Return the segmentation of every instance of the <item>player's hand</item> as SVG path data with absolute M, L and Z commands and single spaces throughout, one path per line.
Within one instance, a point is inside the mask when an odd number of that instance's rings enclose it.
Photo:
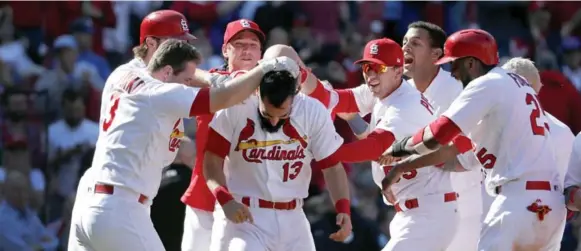
M 376 162 L 377 162 L 381 165 L 385 166 L 386 165 L 391 165 L 401 160 L 403 158 L 399 157 L 394 157 L 392 156 L 388 153 L 384 153 L 384 155 L 380 156 Z
M 343 213 L 339 213 L 336 217 L 336 224 L 341 227 L 338 231 L 330 235 L 329 238 L 333 240 L 338 242 L 342 242 L 348 237 L 352 234 L 352 225 L 350 215 Z
M 284 56 L 280 56 L 272 59 L 262 60 L 258 62 L 258 63 L 262 70 L 265 74 L 272 71 L 287 71 L 291 73 L 294 78 L 298 78 L 300 74 L 300 70 L 299 66 L 296 61 L 288 57 Z
M 385 177 L 382 181 L 382 192 L 383 190 L 385 195 L 385 191 L 390 190 L 390 187 L 398 181 L 401 177 L 403 173 L 400 168 L 396 165 L 389 170 Z
M 242 223 L 246 221 L 253 223 L 253 218 L 247 206 L 238 202 L 234 200 L 231 200 L 222 207 L 226 217 L 231 221 L 237 224 Z

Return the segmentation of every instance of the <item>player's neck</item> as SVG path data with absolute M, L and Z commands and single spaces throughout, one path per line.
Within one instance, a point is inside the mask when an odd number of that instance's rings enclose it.
M 413 77 L 412 78 L 414 82 L 416 87 L 419 91 L 423 93 L 430 85 L 433 81 L 439 72 L 440 68 L 439 66 L 433 66 L 435 67 L 430 67 L 424 70 L 418 71 L 414 71 Z
M 394 86 L 394 87 L 387 91 L 385 95 L 382 95 L 378 98 L 382 100 L 386 98 L 390 95 L 396 90 L 400 87 L 403 82 L 403 79 L 400 79 L 398 83 L 395 85 Z

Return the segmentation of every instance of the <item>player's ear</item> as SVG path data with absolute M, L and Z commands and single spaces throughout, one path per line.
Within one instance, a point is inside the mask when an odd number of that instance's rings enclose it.
M 164 79 L 165 77 L 166 81 L 170 79 L 173 74 L 173 68 L 169 65 L 167 65 L 163 67 Z
M 155 38 L 151 37 L 147 37 L 145 41 L 145 43 L 148 49 L 150 49 L 154 51 L 157 49 L 158 44 Z
M 223 44 L 222 49 L 222 53 L 224 58 L 226 59 L 228 58 L 227 51 L 227 44 Z
M 443 54 L 443 50 L 440 48 L 432 48 L 432 59 L 435 61 L 439 59 Z

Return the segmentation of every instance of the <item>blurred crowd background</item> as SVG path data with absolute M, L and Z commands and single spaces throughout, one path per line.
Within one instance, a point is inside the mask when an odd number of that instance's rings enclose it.
M 131 48 L 138 43 L 140 22 L 143 17 L 154 10 L 171 9 L 182 12 L 189 20 L 191 32 L 198 38 L 195 44 L 206 58 L 200 68 L 206 70 L 223 65 L 221 48 L 226 23 L 244 17 L 256 21 L 268 37 L 266 47 L 272 44 L 291 44 L 320 79 L 326 79 L 337 88 L 349 88 L 362 84 L 361 70 L 351 63 L 361 56 L 366 40 L 385 36 L 400 43 L 409 23 L 422 20 L 438 24 L 450 34 L 460 29 L 474 27 L 485 29 L 497 38 L 501 58 L 524 57 L 533 59 L 540 70 L 543 84 L 540 97 L 543 108 L 567 124 L 576 135 L 581 129 L 581 2 L 535 2 L 513 1 L 471 2 L 446 1 L 386 2 L 318 2 L 278 2 L 150 1 L 135 2 L 87 1 L 47 2 L 21 1 L 0 3 L 0 241 L 4 241 L 13 229 L 24 229 L 27 234 L 21 241 L 31 242 L 47 233 L 59 239 L 59 250 L 66 250 L 68 223 L 78 179 L 90 165 L 97 136 L 101 90 L 111 70 L 132 58 Z M 381 202 L 379 190 L 372 181 L 369 162 L 345 166 L 349 173 L 352 190 L 354 234 L 344 243 L 334 243 L 327 236 L 335 230 L 334 210 L 325 191 L 321 176 L 315 173 L 310 196 L 304 208 L 312 224 L 312 231 L 319 250 L 346 250 L 369 251 L 380 250 L 389 239 L 388 223 L 395 212 Z M 191 169 L 179 159 L 166 169 L 160 190 L 152 208 L 152 218 L 168 250 L 179 250 L 185 206 L 178 200 L 190 181 Z M 577 243 L 581 220 L 572 220 L 568 225 L 561 250 L 581 250 Z M 338 118 L 334 123 L 347 141 L 354 140 L 347 124 Z M 195 123 L 188 123 L 187 134 L 195 141 Z M 23 214 L 6 213 L 19 211 Z M 195 149 L 188 148 L 192 155 Z

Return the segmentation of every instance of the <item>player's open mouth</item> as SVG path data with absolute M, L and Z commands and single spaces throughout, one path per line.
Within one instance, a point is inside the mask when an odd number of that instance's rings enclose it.
M 413 63 L 414 59 L 411 57 L 405 57 L 404 60 L 404 64 L 409 64 Z

